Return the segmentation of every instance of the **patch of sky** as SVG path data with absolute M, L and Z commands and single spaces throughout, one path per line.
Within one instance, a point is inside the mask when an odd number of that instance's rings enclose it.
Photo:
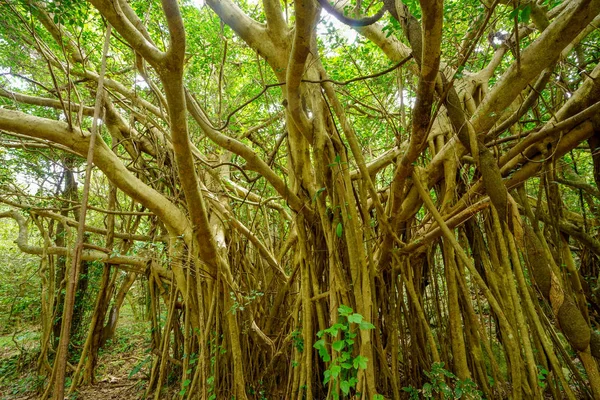
M 323 42 L 328 50 L 326 55 L 334 55 L 334 49 L 339 46 L 339 39 L 343 40 L 345 45 L 349 45 L 354 43 L 358 36 L 357 32 L 339 21 L 333 16 L 323 11 L 321 15 L 321 19 L 317 26 L 317 35 Z
M 5 86 L 5 89 L 12 90 L 22 91 L 28 88 L 30 84 L 24 79 L 20 77 L 13 74 L 10 68 L 6 67 L 0 67 L 0 77 L 4 78 L 6 82 L 8 87 Z
M 145 80 L 141 75 L 136 75 L 135 81 L 134 84 L 136 88 L 145 90 L 149 88 L 149 86 Z

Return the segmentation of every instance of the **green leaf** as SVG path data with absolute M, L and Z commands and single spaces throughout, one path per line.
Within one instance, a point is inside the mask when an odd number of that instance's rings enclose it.
M 455 379 L 458 377 L 451 372 L 447 370 L 442 368 L 441 370 L 442 374 L 449 378 Z
M 342 236 L 343 230 L 343 226 L 341 222 L 340 221 L 337 225 L 336 230 L 336 234 L 338 238 L 341 238 Z
M 327 350 L 324 339 L 322 339 L 314 343 L 313 347 L 318 350 L 319 354 L 319 355 L 324 362 L 328 362 L 331 358 Z
M 387 25 L 382 28 L 382 32 L 385 32 L 386 36 L 386 38 L 390 38 L 388 37 L 391 36 L 393 32 L 393 28 L 391 26 Z
M 130 372 L 129 374 L 129 378 L 130 378 L 136 374 L 143 368 L 145 364 L 147 364 L 150 360 L 151 359 L 147 358 L 145 359 L 136 365 L 134 367 Z
M 454 392 L 454 394 L 455 398 L 460 399 L 462 397 L 463 391 L 460 387 L 457 387 Z
M 333 342 L 332 346 L 333 350 L 338 351 L 336 352 L 341 352 L 344 348 L 346 344 L 345 340 L 340 340 Z
M 345 395 L 348 395 L 350 390 L 350 386 L 349 382 L 345 380 L 340 383 L 340 388 Z
M 353 309 L 345 305 L 341 305 L 338 309 L 339 314 L 342 316 L 347 316 L 353 312 Z
M 183 386 L 184 388 L 190 385 L 191 381 L 190 379 L 186 379 L 183 383 Z
M 519 21 L 523 23 L 527 23 L 529 20 L 532 9 L 531 4 L 528 4 L 523 6 L 520 14 Z
M 330 369 L 332 379 L 338 377 L 341 371 L 341 367 L 338 365 L 332 365 Z
M 359 328 L 362 330 L 370 330 L 375 328 L 376 327 L 372 324 L 364 321 L 360 323 Z
M 422 391 L 423 389 L 423 395 L 426 397 L 432 397 L 433 386 L 429 383 L 425 383 L 423 386 Z
M 367 367 L 368 359 L 365 357 L 361 355 L 358 355 L 353 361 L 353 365 L 355 369 L 366 369 Z
M 444 392 L 445 398 L 453 395 L 452 391 L 448 385 L 444 382 L 441 382 L 440 385 L 440 389 L 443 394 Z
M 363 320 L 363 316 L 357 313 L 355 313 L 353 314 L 348 316 L 348 321 L 352 323 L 360 324 L 362 321 Z
M 313 202 L 315 202 L 321 193 L 325 191 L 326 189 L 327 188 L 323 187 L 319 189 L 315 192 L 315 194 L 313 200 Z
M 333 337 L 337 336 L 339 329 L 332 326 L 332 327 L 326 329 L 326 330 L 323 331 L 328 334 Z

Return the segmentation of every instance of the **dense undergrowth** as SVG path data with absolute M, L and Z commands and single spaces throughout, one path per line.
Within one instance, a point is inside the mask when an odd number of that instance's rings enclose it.
M 130 305 L 126 304 L 123 308 L 115 337 L 106 343 L 100 352 L 96 376 L 97 382 L 96 386 L 83 387 L 68 398 L 72 399 L 103 399 L 113 398 L 136 399 L 142 396 L 149 373 L 148 335 L 149 323 L 137 318 Z M 40 347 L 40 334 L 39 327 L 34 325 L 20 326 L 17 332 L 3 334 L 0 338 L 0 399 L 4 400 L 37 398 L 43 390 L 47 377 L 38 374 L 37 363 Z M 77 349 L 82 345 L 75 342 L 72 361 L 77 362 Z

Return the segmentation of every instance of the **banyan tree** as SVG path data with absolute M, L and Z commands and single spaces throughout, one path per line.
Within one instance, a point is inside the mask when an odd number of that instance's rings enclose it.
M 41 397 L 59 399 L 94 381 L 99 350 L 118 328 L 119 310 L 129 289 L 136 283 L 146 288 L 151 357 L 144 397 L 219 398 L 275 398 L 298 399 L 353 398 L 376 399 L 427 396 L 481 398 L 600 398 L 599 274 L 600 178 L 600 0 L 339 0 L 1 0 L 0 5 L 0 155 L 5 160 L 35 160 L 45 181 L 35 193 L 25 190 L 14 172 L 3 167 L 0 183 L 0 217 L 16 220 L 15 240 L 21 251 L 40 256 L 42 335 L 37 369 L 46 377 Z M 94 288 L 94 309 L 90 318 L 82 318 L 75 300 L 88 283 L 87 269 L 100 263 L 102 273 Z M 68 345 L 75 329 L 84 331 L 85 342 L 78 348 Z

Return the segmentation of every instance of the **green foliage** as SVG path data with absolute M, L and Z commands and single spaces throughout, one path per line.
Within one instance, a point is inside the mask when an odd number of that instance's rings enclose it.
M 537 376 L 538 382 L 538 386 L 542 389 L 543 389 L 547 386 L 546 380 L 549 373 L 550 372 L 541 365 L 537 365 L 538 370 L 538 374 Z
M 271 58 L 251 47 L 207 7 L 195 8 L 190 0 L 179 1 L 186 30 L 185 86 L 197 97 L 208 119 L 218 127 L 228 122 L 222 133 L 249 146 L 261 158 L 269 157 L 269 165 L 286 184 L 293 171 L 290 140 L 284 142 L 282 149 L 273 153 L 275 138 L 288 129 L 281 86 L 262 91 L 265 85 L 284 81 L 286 71 Z M 34 3 L 22 0 L 4 2 L 17 12 L 4 12 L 0 44 L 0 87 L 47 98 L 64 97 L 92 105 L 95 83 L 82 75 L 83 70 L 97 71 L 105 21 L 86 0 L 66 0 Z M 410 129 L 417 82 L 413 62 L 391 73 L 335 87 L 340 102 L 368 162 L 407 139 Z M 444 1 L 444 38 L 441 53 L 448 71 L 454 70 L 457 86 L 487 65 L 494 51 L 486 36 L 498 32 L 511 33 L 515 20 L 525 25 L 531 18 L 531 2 L 499 4 L 481 38 L 472 43 L 469 35 L 479 30 L 478 22 L 487 10 L 479 0 Z M 41 280 L 38 275 L 39 258 L 22 256 L 14 244 L 15 225 L 2 223 L 0 229 L 0 324 L 8 331 L 39 321 Z M 342 28 L 324 13 L 317 29 L 318 54 L 311 54 L 324 68 L 329 78 L 340 81 L 372 74 L 389 67 L 392 60 L 377 45 L 348 28 Z M 347 306 L 341 306 L 337 323 L 320 332 L 314 347 L 328 367 L 324 379 L 335 395 L 351 396 L 356 390 L 358 374 L 369 362 L 355 350 L 356 334 L 374 327 Z M 30 183 L 37 196 L 28 198 L 27 205 L 57 208 L 60 202 L 52 198 L 59 188 L 61 150 L 0 148 L 0 184 L 23 189 Z M 120 86 L 136 90 L 131 99 L 113 88 L 109 92 L 126 121 L 143 136 L 148 129 L 168 130 L 169 120 L 152 121 L 133 98 L 160 104 L 161 85 L 152 67 L 146 72 L 158 87 L 150 89 L 137 84 L 136 54 L 115 30 L 106 75 Z M 561 58 L 547 89 L 540 94 L 535 116 L 530 110 L 519 120 L 519 133 L 538 127 L 559 109 L 561 89 L 570 95 L 598 61 L 598 29 L 577 46 L 582 53 Z M 186 211 L 175 169 L 164 167 L 163 155 L 141 154 L 139 160 L 129 159 L 120 144 L 115 153 L 144 182 Z M 357 168 L 349 152 L 344 161 L 337 153 L 325 177 L 300 188 L 316 189 L 313 200 L 326 208 L 337 243 L 342 245 L 349 215 L 343 196 L 328 193 L 330 175 Z M 272 237 L 267 247 L 275 253 L 289 236 L 294 222 L 281 220 L 276 211 L 262 206 L 259 211 L 232 196 L 230 214 L 257 231 L 256 238 Z M 458 379 L 440 365 L 434 365 L 423 388 L 404 388 L 413 397 L 475 398 L 477 391 L 472 381 Z M 149 38 L 163 51 L 170 42 L 160 0 L 132 0 L 128 2 L 146 26 Z M 274 289 L 265 283 L 255 291 L 251 286 L 255 279 L 239 280 L 243 292 L 231 292 L 231 313 L 253 314 L 258 301 L 268 311 Z M 212 143 L 195 123 L 190 123 L 190 140 L 212 161 L 226 154 L 225 162 L 238 165 L 247 163 L 246 173 L 255 174 L 251 164 Z M 217 360 L 225 351 L 220 333 L 216 332 L 203 344 L 211 360 L 206 383 L 212 400 L 222 382 L 215 382 Z M 234 167 L 226 174 L 236 183 L 289 211 L 288 205 L 263 178 L 248 186 Z M 166 244 L 136 242 L 125 255 L 149 256 L 169 270 L 172 260 Z M 0 107 L 62 121 L 68 114 L 56 109 L 24 104 L 2 96 Z M 88 322 L 102 266 L 88 271 L 89 291 L 76 299 L 77 307 Z M 387 13 L 381 20 L 383 34 L 397 51 L 407 42 L 399 22 Z M 562 160 L 578 166 L 581 176 L 593 176 L 592 154 L 579 148 Z M 596 198 L 586 207 L 580 200 L 580 190 L 565 189 L 561 197 L 568 209 L 583 213 L 593 211 Z M 91 205 L 105 208 L 107 180 L 98 173 L 93 177 Z M 54 23 L 60 24 L 61 39 L 56 39 L 35 19 L 36 7 L 45 7 Z M 242 11 L 262 25 L 266 19 L 259 1 L 235 0 Z M 488 90 L 514 60 L 516 48 L 507 52 L 491 79 L 482 86 Z M 358 14 L 371 15 L 379 2 L 350 2 L 344 5 L 344 14 L 355 16 L 352 4 L 356 3 Z M 116 336 L 109 344 L 108 353 L 131 352 L 134 346 L 127 336 Z M 394 169 L 392 165 L 372 175 L 377 191 L 390 185 Z M 299 326 L 291 333 L 292 347 L 299 353 L 311 350 Z M 85 55 L 85 63 L 71 62 L 65 44 L 72 37 Z M 0 363 L 0 374 L 13 378 L 21 362 L 10 357 Z M 501 343 L 491 343 L 502 376 L 506 376 L 506 360 Z M 474 183 L 480 172 L 469 162 L 460 168 L 465 183 Z M 150 218 L 142 217 L 137 234 L 156 236 L 165 228 L 150 229 Z M 97 228 L 106 227 L 105 213 L 90 211 L 88 224 Z M 294 266 L 292 250 L 282 254 L 281 266 L 290 276 Z M 473 44 L 473 52 L 463 66 L 457 67 L 464 44 Z M 407 0 L 403 2 L 417 19 L 421 18 L 420 2 Z M 151 356 L 146 357 L 131 369 L 130 377 L 149 367 Z M 125 194 L 119 190 L 119 210 L 135 209 Z M 76 358 L 84 338 L 75 334 L 71 354 Z M 526 28 L 521 50 L 539 34 Z M 544 388 L 548 371 L 539 366 L 537 383 Z M 292 28 L 295 17 L 291 6 L 285 10 L 286 24 Z M 94 235 L 89 244 L 105 246 L 104 235 Z M 33 245 L 41 245 L 39 234 L 32 228 L 29 237 Z M 423 207 L 416 218 L 427 228 L 427 212 Z M 181 396 L 189 391 L 190 379 L 181 379 Z M 425 165 L 433 155 L 427 152 L 413 165 Z M 253 395 L 264 398 L 263 386 L 249 388 Z M 132 220 L 119 217 L 117 226 L 125 230 Z M 562 0 L 545 0 L 539 4 L 553 8 Z M 533 178 L 527 191 L 536 190 L 541 179 Z M 331 113 L 331 123 L 339 127 L 341 122 L 336 113 Z M 379 215 L 371 220 L 372 227 L 389 216 Z M 88 115 L 79 122 L 85 130 L 91 121 Z M 334 151 L 341 151 L 347 136 L 338 134 L 341 146 Z M 480 311 L 489 316 L 489 304 L 483 303 Z M 320 159 L 316 152 L 308 155 L 316 164 Z M 280 306 L 290 310 L 293 297 Z M 35 376 L 21 388 L 35 386 Z M 227 236 L 233 250 L 236 234 Z M 81 160 L 76 161 L 73 169 L 82 171 Z M 439 200 L 436 184 L 430 195 Z M 53 61 L 51 66 L 45 61 L 40 50 Z M 165 325 L 165 314 L 159 315 L 160 327 Z M 121 249 L 117 244 L 111 253 L 118 256 Z M 192 353 L 189 364 L 193 370 L 196 360 Z M 498 156 L 510 144 L 497 147 Z M 264 299 L 261 291 L 269 291 L 270 300 Z M 506 110 L 492 110 L 489 115 L 498 115 Z M 102 137 L 111 145 L 106 128 Z M 252 137 L 244 135 L 254 126 Z M 19 12 L 27 23 L 18 22 Z M 53 315 L 61 316 L 59 307 Z
M 258 400 L 269 400 L 266 396 L 266 392 L 264 388 L 262 388 L 263 384 L 263 382 L 261 379 L 258 383 L 257 387 L 250 387 L 248 391 L 248 393 Z
M 209 370 L 210 374 L 207 379 L 205 384 L 206 384 L 208 395 L 208 400 L 214 400 L 218 397 L 216 396 L 215 379 L 215 366 L 217 359 L 220 355 L 226 354 L 226 350 L 224 346 L 219 343 L 223 341 L 223 335 L 218 335 L 213 331 L 211 334 L 211 338 L 208 343 L 210 358 L 210 365 Z
M 367 369 L 368 359 L 360 354 L 354 357 L 354 345 L 358 330 L 367 330 L 374 329 L 374 325 L 365 321 L 362 315 L 353 312 L 352 308 L 342 305 L 338 309 L 339 316 L 338 321 L 330 327 L 317 333 L 318 341 L 314 343 L 313 347 L 319 352 L 319 355 L 324 362 L 331 362 L 328 369 L 324 370 L 324 378 L 323 382 L 326 386 L 329 383 L 333 399 L 339 399 L 339 394 L 337 390 L 338 385 L 343 397 L 350 397 L 354 390 L 358 381 L 358 373 L 360 369 Z
M 147 366 L 151 363 L 152 359 L 153 358 L 149 355 L 142 360 L 136 364 L 134 366 L 127 377 L 130 379 L 139 372 L 146 366 Z
M 343 224 L 340 222 L 339 222 L 336 227 L 336 236 L 339 238 L 341 238 L 343 233 Z
M 11 219 L 0 219 L 0 226 L 0 263 L 0 332 L 11 332 L 23 325 L 27 326 L 38 320 L 41 310 L 38 288 L 41 280 L 36 272 L 39 268 L 39 258 L 22 253 L 14 243 L 18 230 L 17 224 Z M 35 235 L 31 239 L 36 239 Z
M 482 399 L 482 392 L 477 389 L 477 385 L 470 379 L 461 380 L 455 375 L 443 368 L 445 363 L 433 363 L 431 371 L 424 371 L 424 374 L 429 378 L 429 382 L 426 382 L 421 389 L 417 389 L 411 386 L 403 388 L 403 391 L 408 392 L 410 400 L 418 400 L 421 396 L 426 399 L 440 398 L 445 399 L 458 399 L 477 400 Z M 449 385 L 446 381 L 450 381 Z
M 532 9 L 531 4 L 521 4 L 512 11 L 510 12 L 508 16 L 511 19 L 515 19 L 513 18 L 517 17 L 518 21 L 522 23 L 527 23 L 529 20 L 531 12 Z
M 292 340 L 294 347 L 299 351 L 297 352 L 301 353 L 304 351 L 304 340 L 302 336 L 302 333 L 300 329 L 296 329 L 296 330 L 292 332 Z
M 191 379 L 187 379 L 182 382 L 182 388 L 179 393 L 180 396 L 184 396 L 186 393 L 187 389 L 191 382 Z
M 252 289 L 249 294 L 240 296 L 242 300 L 238 300 L 238 298 L 233 291 L 229 293 L 234 305 L 229 309 L 234 315 L 238 311 L 242 311 L 251 304 L 251 303 L 264 295 L 262 292 Z
M 46 377 L 38 375 L 34 368 L 39 353 L 39 349 L 31 350 L 20 349 L 20 353 L 7 356 L 3 349 L 4 345 L 0 341 L 0 351 L 4 351 L 0 359 L 0 394 L 4 394 L 10 396 L 6 398 L 12 398 L 26 393 L 37 392 L 43 387 Z
M 190 367 L 186 372 L 188 376 L 192 376 L 191 375 L 193 371 L 193 367 L 196 363 L 197 365 L 198 358 L 198 354 L 194 353 L 193 352 L 190 356 L 189 367 L 190 365 Z M 184 396 L 187 392 L 188 388 L 192 381 L 191 379 L 186 379 L 181 382 L 181 389 L 179 393 L 180 396 Z M 184 359 L 188 356 L 184 353 L 183 357 Z
M 55 24 L 64 24 L 76 27 L 83 26 L 89 17 L 90 13 L 89 9 L 90 5 L 88 2 L 81 0 L 63 0 L 60 2 L 47 2 L 47 10 L 53 14 L 53 20 Z M 32 4 L 31 8 L 36 8 L 35 4 Z
M 399 23 L 395 18 L 391 17 L 390 17 L 388 23 L 382 28 L 382 32 L 384 32 L 386 36 L 386 37 L 390 37 L 392 35 L 400 35 L 401 33 L 401 27 Z

